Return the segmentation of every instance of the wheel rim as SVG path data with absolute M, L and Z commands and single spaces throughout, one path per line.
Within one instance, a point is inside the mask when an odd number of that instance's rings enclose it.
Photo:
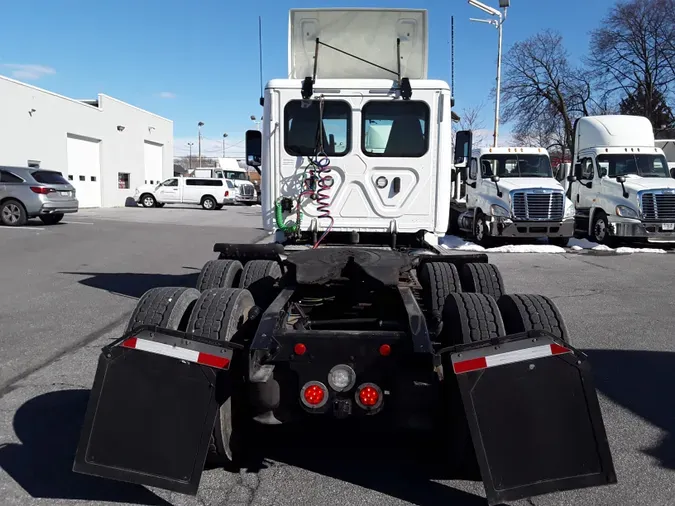
M 603 219 L 598 219 L 600 220 L 597 220 L 594 228 L 595 236 L 595 237 L 598 242 L 605 240 L 607 231 L 606 226 Z
M 206 199 L 204 202 L 204 207 L 208 208 L 206 209 L 211 209 L 213 206 L 213 201 L 209 199 Z
M 480 217 L 476 223 L 476 237 L 478 241 L 482 241 L 483 239 L 484 232 L 483 221 Z
M 148 197 L 147 196 L 144 200 L 144 205 L 148 207 L 152 206 L 153 205 L 153 201 L 152 198 Z
M 2 212 L 3 220 L 8 223 L 13 224 L 17 223 L 20 219 L 21 215 L 21 211 L 17 204 L 9 204 L 4 207 Z

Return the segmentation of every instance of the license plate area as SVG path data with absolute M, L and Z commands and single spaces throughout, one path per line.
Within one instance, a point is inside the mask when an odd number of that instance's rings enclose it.
M 675 230 L 675 223 L 663 223 L 661 226 L 662 230 L 665 231 L 671 231 Z
M 71 192 L 69 191 L 62 191 L 61 190 L 60 195 L 69 197 L 71 196 Z

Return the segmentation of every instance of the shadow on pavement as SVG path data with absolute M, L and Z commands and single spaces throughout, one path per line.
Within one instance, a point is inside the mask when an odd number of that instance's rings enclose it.
M 21 443 L 4 445 L 0 450 L 0 467 L 6 472 L 33 498 L 43 498 L 93 501 L 97 503 L 104 501 L 148 505 L 171 506 L 168 502 L 141 486 L 79 474 L 72 471 L 74 457 L 89 396 L 89 390 L 60 390 L 41 395 L 28 401 L 19 408 L 14 417 L 13 428 Z
M 675 352 L 638 351 L 634 350 L 603 350 L 589 349 L 584 351 L 589 357 L 597 389 L 615 402 L 666 432 L 665 436 L 657 446 L 644 451 L 649 455 L 659 460 L 662 467 L 675 470 L 675 403 L 673 399 L 673 385 L 675 385 Z
M 431 436 L 418 437 L 402 433 L 389 433 L 370 430 L 365 431 L 357 424 L 336 428 L 330 423 L 307 427 L 266 427 L 259 432 L 264 434 L 258 441 L 263 445 L 264 461 L 269 459 L 369 489 L 420 506 L 452 505 L 457 506 L 487 506 L 486 498 L 432 480 L 449 478 L 443 471 L 437 444 Z M 336 426 L 345 424 L 338 421 Z
M 119 294 L 135 298 L 139 298 L 147 291 L 152 288 L 159 287 L 195 287 L 200 272 L 176 275 L 162 274 L 132 273 L 101 273 L 79 272 L 61 272 L 61 274 L 66 274 L 90 277 L 77 281 L 83 285 Z

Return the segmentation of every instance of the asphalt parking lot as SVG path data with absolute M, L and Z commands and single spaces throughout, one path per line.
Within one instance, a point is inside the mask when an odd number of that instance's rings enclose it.
M 313 431 L 282 431 L 269 438 L 266 465 L 254 472 L 230 473 L 218 469 L 205 471 L 197 498 L 74 474 L 70 469 L 100 347 L 119 335 L 139 296 L 153 286 L 194 285 L 201 265 L 213 257 L 212 243 L 225 241 L 248 242 L 261 238 L 259 209 L 234 207 L 212 212 L 167 206 L 163 209 L 108 209 L 83 211 L 52 228 L 36 223 L 18 230 L 0 228 L 0 357 L 0 502 L 4 505 L 205 505 L 418 505 L 485 506 L 481 483 L 435 480 L 415 442 L 368 437 L 355 433 L 336 435 Z M 509 292 L 540 293 L 554 298 L 564 315 L 575 346 L 589 353 L 619 481 L 618 485 L 537 497 L 514 505 L 672 506 L 675 502 L 675 401 L 671 392 L 675 379 L 673 328 L 675 257 L 649 254 L 598 256 L 582 254 L 524 254 L 494 253 L 489 258 L 500 267 Z

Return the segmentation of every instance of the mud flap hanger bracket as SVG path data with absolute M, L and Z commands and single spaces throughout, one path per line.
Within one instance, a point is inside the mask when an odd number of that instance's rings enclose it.
M 314 92 L 313 87 L 316 81 L 318 65 L 319 47 L 322 45 L 328 48 L 353 58 L 380 69 L 395 75 L 397 80 L 397 84 L 400 90 L 402 100 L 409 100 L 412 95 L 412 90 L 409 79 L 401 76 L 401 55 L 400 50 L 401 38 L 396 38 L 397 60 L 397 72 L 374 63 L 343 50 L 323 42 L 317 37 L 315 40 L 315 47 L 313 71 L 313 75 L 305 77 L 302 84 L 301 92 L 302 98 L 306 100 L 311 98 Z

